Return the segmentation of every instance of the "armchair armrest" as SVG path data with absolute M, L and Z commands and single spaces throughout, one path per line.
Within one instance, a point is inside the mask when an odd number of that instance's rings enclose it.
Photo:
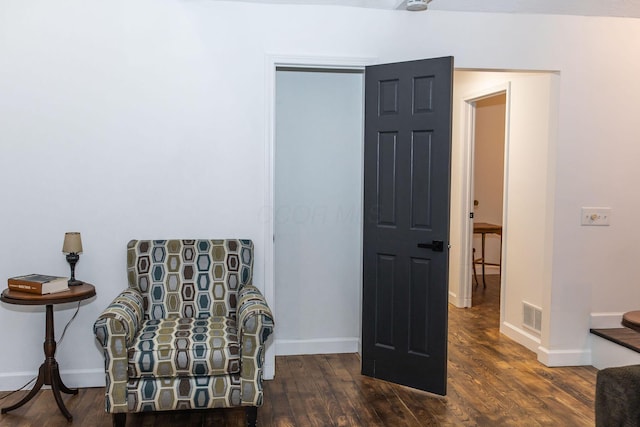
M 126 387 L 128 379 L 128 359 L 127 350 L 143 321 L 143 299 L 140 293 L 133 289 L 127 289 L 118 295 L 100 315 L 94 324 L 94 333 L 98 342 L 102 346 L 105 359 L 106 394 L 106 412 L 127 412 Z
M 264 344 L 269 336 L 273 331 L 274 323 L 272 313 L 260 291 L 255 286 L 246 285 L 239 292 L 239 299 L 237 315 L 237 320 L 241 349 L 241 393 L 243 405 L 262 406 L 262 385 L 264 358 Z

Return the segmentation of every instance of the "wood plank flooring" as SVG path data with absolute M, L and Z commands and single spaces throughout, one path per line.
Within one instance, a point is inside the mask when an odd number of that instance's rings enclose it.
M 474 307 L 469 309 L 449 308 L 449 344 L 448 393 L 445 398 L 361 376 L 358 356 L 353 354 L 276 357 L 276 380 L 265 382 L 265 405 L 259 410 L 258 425 L 267 427 L 310 426 L 382 426 L 386 427 L 423 426 L 593 426 L 596 369 L 591 367 L 547 368 L 537 362 L 534 354 L 499 333 L 499 281 L 497 276 L 487 276 L 487 289 L 483 290 L 481 285 L 474 290 Z M 129 414 L 126 426 L 214 426 L 244 426 L 244 410 L 213 410 L 151 414 Z M 61 427 L 70 425 L 59 411 L 49 390 L 42 390 L 36 398 L 21 408 L 0 417 L 0 426 L 22 427 L 33 426 Z M 67 407 L 74 416 L 73 426 L 111 426 L 111 417 L 103 411 L 103 388 L 81 389 L 77 396 L 64 396 Z M 0 402 L 0 406 L 6 406 L 18 400 L 25 392 L 21 392 Z

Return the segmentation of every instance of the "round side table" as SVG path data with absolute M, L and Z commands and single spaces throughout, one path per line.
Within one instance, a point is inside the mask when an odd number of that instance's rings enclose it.
M 43 385 L 50 385 L 55 399 L 60 410 L 68 420 L 72 421 L 72 416 L 65 406 L 60 393 L 77 394 L 79 390 L 68 388 L 61 380 L 57 361 L 55 359 L 56 344 L 54 330 L 53 305 L 80 301 L 88 299 L 96 295 L 95 286 L 86 283 L 76 286 L 70 286 L 69 290 L 51 294 L 39 295 L 5 289 L 0 296 L 0 301 L 10 304 L 23 305 L 46 305 L 45 339 L 44 346 L 45 361 L 40 367 L 36 383 L 27 396 L 12 406 L 1 408 L 0 413 L 6 413 L 22 406 L 34 397 Z

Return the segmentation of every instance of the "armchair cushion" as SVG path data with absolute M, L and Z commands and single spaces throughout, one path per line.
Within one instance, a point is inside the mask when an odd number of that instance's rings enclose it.
M 225 317 L 216 316 L 205 319 L 181 318 L 150 320 L 143 322 L 140 333 L 129 348 L 129 378 L 139 378 L 149 376 L 158 378 L 167 377 L 211 376 L 232 374 L 240 372 L 240 351 L 235 320 Z

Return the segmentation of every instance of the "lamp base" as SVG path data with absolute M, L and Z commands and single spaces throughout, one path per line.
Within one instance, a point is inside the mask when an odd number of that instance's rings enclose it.
M 77 286 L 82 284 L 82 282 L 75 279 L 75 266 L 79 259 L 79 255 L 76 253 L 69 253 L 65 256 L 67 260 L 70 265 L 70 278 L 68 282 L 69 287 L 70 286 Z

